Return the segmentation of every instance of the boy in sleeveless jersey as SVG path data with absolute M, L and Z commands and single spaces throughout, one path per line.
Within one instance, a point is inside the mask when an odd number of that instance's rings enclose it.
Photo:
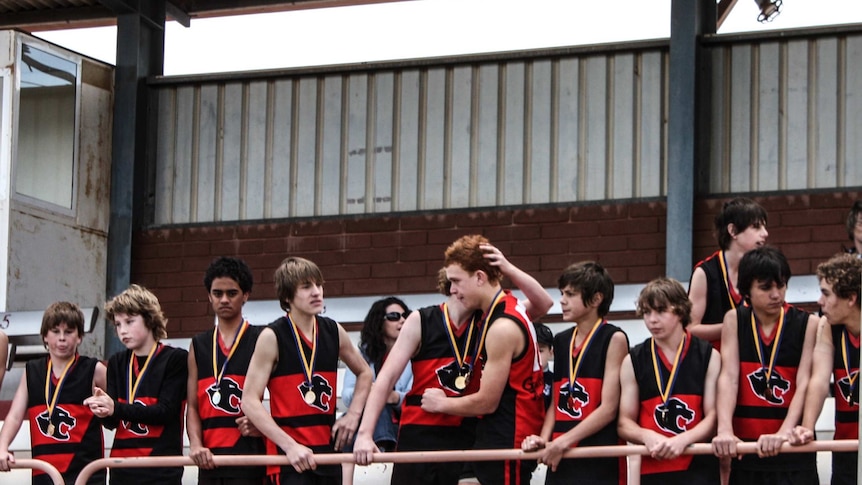
M 94 387 L 105 387 L 106 367 L 96 359 L 79 355 L 77 349 L 84 335 L 84 315 L 76 304 L 65 302 L 57 302 L 50 305 L 43 314 L 40 333 L 49 356 L 28 361 L 0 434 L 0 471 L 9 471 L 16 460 L 8 448 L 26 416 L 29 421 L 32 457 L 50 463 L 62 473 L 65 484 L 73 484 L 84 466 L 105 455 L 101 424 L 82 401 L 91 394 Z M 50 477 L 42 472 L 34 469 L 32 483 L 38 485 L 53 483 Z M 87 484 L 105 484 L 105 471 L 92 475 Z
M 543 419 L 544 405 L 542 394 L 543 382 L 534 329 L 523 307 L 511 293 L 500 288 L 500 269 L 489 264 L 480 246 L 489 242 L 483 236 L 471 235 L 457 239 L 445 252 L 446 275 L 451 284 L 451 293 L 463 303 L 467 309 L 484 311 L 477 328 L 478 336 L 475 369 L 481 371 L 479 389 L 474 393 L 457 397 L 449 397 L 442 389 L 434 387 L 424 390 L 421 403 L 423 411 L 461 416 L 482 416 L 477 425 L 474 449 L 519 448 L 525 437 L 540 432 Z M 477 480 L 484 485 L 528 483 L 536 462 L 512 461 L 470 462 Z
M 242 395 L 249 364 L 261 327 L 251 325 L 243 317 L 242 310 L 250 295 L 253 285 L 253 275 L 246 263 L 239 258 L 221 257 L 213 261 L 207 269 L 203 280 L 211 306 L 216 316 L 216 327 L 193 337 L 188 356 L 188 377 L 186 422 L 190 448 L 189 456 L 199 466 L 198 485 L 262 485 L 266 467 L 244 467 L 236 466 L 216 468 L 213 462 L 213 455 L 252 455 L 265 453 L 262 437 L 241 410 Z
M 850 254 L 839 254 L 818 266 L 817 271 L 821 293 L 818 303 L 824 315 L 819 319 L 813 356 L 812 373 L 804 409 L 802 424 L 794 430 L 794 444 L 804 444 L 814 439 L 814 427 L 829 393 L 830 377 L 832 381 L 835 406 L 835 430 L 834 439 L 858 439 L 859 393 L 858 381 L 860 350 L 860 280 L 862 276 L 862 260 Z M 848 485 L 857 483 L 858 452 L 832 452 L 832 485 Z
M 390 354 L 377 377 L 378 386 L 372 389 L 354 447 L 354 455 L 358 464 L 368 465 L 377 449 L 371 438 L 379 412 L 385 402 L 386 391 L 410 361 L 413 373 L 413 385 L 404 400 L 396 451 L 454 450 L 471 448 L 475 439 L 475 420 L 458 416 L 427 412 L 421 408 L 422 393 L 428 388 L 440 388 L 449 396 L 460 396 L 475 392 L 479 384 L 477 369 L 473 369 L 474 349 L 478 337 L 475 326 L 474 312 L 466 308 L 450 291 L 451 286 L 444 268 L 438 274 L 438 290 L 448 298 L 445 303 L 420 309 L 411 313 L 402 328 Z M 526 299 L 522 302 L 530 318 L 540 318 L 553 305 L 552 299 L 537 281 L 508 261 L 499 249 L 489 244 L 480 245 L 488 264 L 496 268 L 525 294 Z M 416 483 L 440 485 L 454 485 L 462 478 L 472 476 L 472 471 L 462 472 L 463 462 L 403 463 L 394 465 L 391 483 Z
M 722 322 L 726 313 L 743 303 L 743 299 L 736 286 L 739 262 L 745 253 L 766 243 L 768 233 L 766 229 L 767 219 L 767 211 L 761 206 L 749 198 L 736 198 L 725 203 L 720 213 L 715 216 L 714 225 L 720 249 L 704 260 L 695 265 L 689 287 L 689 297 L 692 302 L 691 323 L 688 328 L 689 332 L 698 337 L 710 341 L 720 351 Z
M 324 311 L 323 276 L 318 266 L 305 258 L 289 257 L 283 261 L 275 273 L 276 292 L 281 306 L 287 313 L 261 331 L 250 362 L 241 409 L 266 438 L 267 455 L 287 455 L 290 465 L 268 467 L 267 475 L 272 484 L 320 484 L 341 485 L 341 465 L 317 466 L 313 453 L 338 451 L 354 437 L 372 381 L 372 372 L 342 326 L 333 320 L 319 315 Z M 357 377 L 353 400 L 344 416 L 335 421 L 337 370 L 339 358 Z M 264 408 L 262 401 L 265 388 L 269 389 L 271 414 Z
M 633 348 L 622 364 L 619 433 L 621 437 L 631 442 L 645 445 L 651 454 L 641 459 L 641 484 L 646 485 L 658 485 L 719 484 L 719 466 L 715 457 L 704 455 L 682 455 L 688 445 L 709 440 L 714 434 L 716 418 L 716 385 L 721 365 L 718 353 L 710 344 L 686 331 L 691 304 L 680 282 L 669 278 L 658 278 L 647 284 L 638 296 L 637 309 L 651 335 L 647 340 Z
M 96 415 L 100 417 L 105 427 L 116 430 L 111 453 L 111 457 L 178 456 L 183 455 L 183 410 L 186 398 L 187 368 L 187 351 L 161 344 L 161 340 L 167 337 L 165 318 L 155 295 L 143 287 L 134 284 L 105 305 L 106 318 L 113 322 L 119 338 L 128 350 L 111 355 L 107 368 L 107 392 L 97 386 L 93 395 L 84 401 Z M 125 484 L 180 485 L 183 467 L 160 467 L 156 468 L 115 468 L 110 470 L 110 484 L 115 485 Z
M 619 369 L 624 357 L 628 354 L 628 341 L 624 332 L 604 319 L 609 311 L 614 295 L 614 282 L 602 265 L 589 261 L 568 266 L 559 278 L 558 285 L 561 292 L 560 302 L 563 321 L 574 322 L 576 326 L 557 334 L 553 342 L 555 364 L 551 405 L 547 410 L 541 435 L 531 435 L 522 442 L 522 449 L 529 451 L 545 448 L 538 462 L 549 465 L 545 484 L 569 483 L 573 480 L 586 484 L 626 484 L 626 458 L 604 458 L 589 460 L 560 459 L 566 450 L 578 446 L 602 446 L 622 444 L 617 434 L 617 414 L 619 402 Z
M 783 254 L 775 248 L 761 247 L 746 253 L 741 260 L 739 270 L 739 288 L 748 304 L 727 313 L 723 326 L 721 351 L 722 367 L 719 383 L 717 436 L 713 440 L 714 453 L 721 458 L 737 456 L 736 443 L 740 441 L 757 441 L 758 456 L 747 455 L 738 460 L 732 460 L 730 484 L 767 483 L 818 484 L 815 453 L 780 455 L 781 445 L 792 440 L 792 431 L 801 421 L 807 388 L 810 380 L 812 355 L 817 325 L 816 317 L 787 304 L 785 300 L 786 287 L 791 275 L 789 265 Z

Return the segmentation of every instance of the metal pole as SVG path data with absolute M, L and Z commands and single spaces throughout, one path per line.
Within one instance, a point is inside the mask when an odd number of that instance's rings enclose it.
M 44 461 L 36 459 L 16 459 L 14 464 L 11 464 L 11 468 L 23 468 L 36 469 L 42 471 L 48 475 L 55 485 L 64 485 L 65 483 L 61 473 L 52 465 Z

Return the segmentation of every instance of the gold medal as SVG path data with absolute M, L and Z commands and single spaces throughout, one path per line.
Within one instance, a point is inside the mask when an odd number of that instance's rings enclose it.
M 49 436 L 53 436 L 55 432 L 55 428 L 54 424 L 50 423 L 49 423 L 47 427 L 47 433 Z
M 316 401 L 316 395 L 314 391 L 310 390 L 304 394 L 304 400 L 307 404 L 311 405 L 312 404 Z
M 764 391 L 764 394 L 767 399 L 771 399 L 774 397 L 772 389 L 770 387 L 766 387 Z
M 221 396 L 219 391 L 215 391 L 212 396 L 212 403 L 216 405 L 220 404 Z
M 461 375 L 459 375 L 455 380 L 455 387 L 460 391 L 462 391 L 466 389 L 467 385 L 467 380 L 465 376 Z

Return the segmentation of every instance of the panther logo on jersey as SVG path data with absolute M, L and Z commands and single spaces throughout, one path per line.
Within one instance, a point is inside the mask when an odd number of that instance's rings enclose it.
M 236 381 L 228 377 L 222 379 L 219 383 L 215 383 L 206 389 L 209 401 L 214 408 L 222 410 L 226 413 L 235 415 L 240 414 L 241 410 L 240 406 L 242 395 L 242 389 Z
M 769 377 L 769 383 L 766 382 L 766 370 L 761 368 L 747 375 L 747 378 L 753 393 L 762 399 L 774 405 L 780 405 L 784 403 L 784 397 L 790 388 L 790 382 L 782 377 L 778 371 L 774 369 Z
M 469 380 L 466 376 L 470 376 L 470 368 L 468 364 L 464 364 L 461 368 L 454 360 L 448 364 L 442 367 L 438 368 L 435 372 L 437 376 L 438 382 L 442 388 L 458 394 L 464 393 L 464 389 L 459 389 L 456 385 L 456 381 L 459 376 L 465 376 L 465 385 L 468 384 Z
M 590 397 L 588 392 L 576 380 L 570 390 L 568 383 L 563 383 L 560 388 L 558 409 L 562 412 L 574 418 L 580 418 L 583 413 L 582 409 L 589 403 Z
M 122 421 L 121 424 L 123 428 L 127 430 L 133 434 L 140 436 L 148 436 L 149 430 L 147 426 L 141 423 L 132 422 L 126 421 Z M 146 406 L 144 402 L 139 400 L 135 400 L 135 404 Z
M 686 431 L 689 424 L 694 420 L 695 414 L 693 410 L 683 401 L 675 397 L 668 400 L 666 404 L 657 405 L 654 411 L 654 419 L 659 428 L 670 432 L 674 434 L 680 434 Z
M 70 437 L 70 431 L 76 426 L 76 419 L 67 411 L 61 407 L 56 406 L 52 415 L 49 416 L 47 409 L 41 413 L 36 418 L 37 425 L 42 435 L 62 441 L 67 441 Z M 53 428 L 49 434 L 49 428 L 53 423 Z
M 851 372 L 850 377 L 846 376 L 838 380 L 837 385 L 844 400 L 852 406 L 859 404 L 859 388 L 857 382 L 859 370 Z
M 333 388 L 326 379 L 316 374 L 312 376 L 312 381 L 310 387 L 307 382 L 303 381 L 298 387 L 301 399 L 305 400 L 311 391 L 315 394 L 313 402 L 304 401 L 309 405 L 327 413 L 330 409 L 330 405 L 333 394 Z

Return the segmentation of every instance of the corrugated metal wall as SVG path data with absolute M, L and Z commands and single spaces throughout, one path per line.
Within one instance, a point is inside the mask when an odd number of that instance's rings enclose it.
M 665 196 L 666 190 L 668 80 L 666 45 L 652 42 L 599 52 L 592 49 L 524 53 L 523 57 L 472 58 L 440 63 L 323 71 L 163 80 L 156 83 L 159 106 L 155 207 L 155 225 L 552 203 Z M 706 171 L 710 193 L 753 192 L 862 185 L 862 136 L 862 74 L 856 66 L 862 65 L 862 33 L 838 34 L 825 37 L 709 42 L 713 62 L 711 155 Z
M 862 69 L 862 33 L 718 45 L 713 45 L 712 147 L 709 188 L 712 193 L 789 190 L 862 186 Z

